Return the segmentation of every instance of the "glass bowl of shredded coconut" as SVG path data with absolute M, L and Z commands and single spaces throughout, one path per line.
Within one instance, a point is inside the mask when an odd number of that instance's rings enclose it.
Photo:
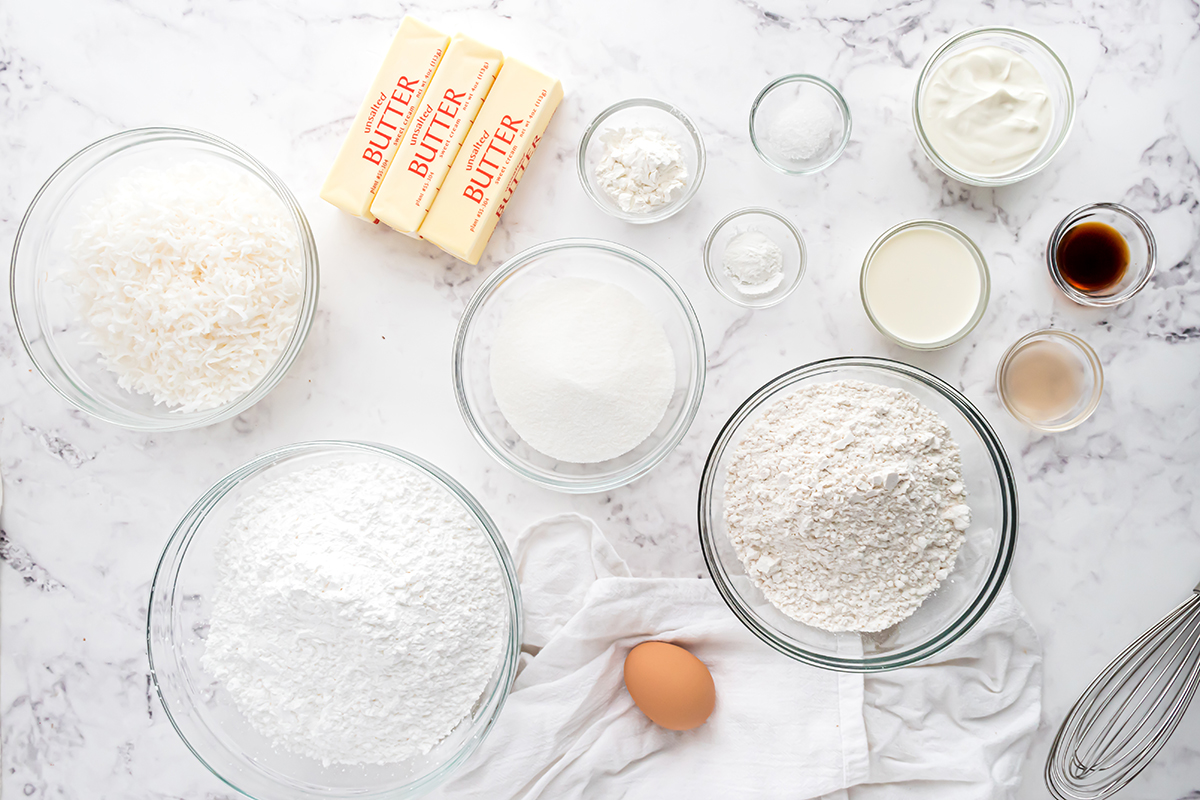
M 506 468 L 542 486 L 569 493 L 599 492 L 627 484 L 648 472 L 670 454 L 688 430 L 698 410 L 705 374 L 705 350 L 698 320 L 683 290 L 662 268 L 635 250 L 601 240 L 565 239 L 542 244 L 521 252 L 486 279 L 465 307 L 454 341 L 453 372 L 457 401 L 466 424 L 479 443 Z
M 624 221 L 639 224 L 661 221 L 679 212 L 694 197 L 704 175 L 706 158 L 703 142 L 695 123 L 679 109 L 663 101 L 636 97 L 620 102 L 603 111 L 584 132 L 577 154 L 578 175 L 585 192 L 605 212 Z
M 174 128 L 142 128 L 116 134 L 90 145 L 63 164 L 37 193 L 18 230 L 10 277 L 12 303 L 21 340 L 40 372 L 57 392 L 82 410 L 111 423 L 138 430 L 159 431 L 194 428 L 232 417 L 259 401 L 278 384 L 298 354 L 310 329 L 318 294 L 318 257 L 311 233 L 301 207 L 281 180 L 246 152 L 208 133 Z
M 220 480 L 184 516 L 165 547 L 150 592 L 147 638 L 153 683 L 174 727 L 200 761 L 227 784 L 258 800 L 311 800 L 348 797 L 396 800 L 421 794 L 445 780 L 480 744 L 496 720 L 514 678 L 521 639 L 521 608 L 514 566 L 503 539 L 486 512 L 463 487 L 433 465 L 403 451 L 377 444 L 327 441 L 289 445 L 259 457 Z
M 766 308 L 780 303 L 792 293 L 802 280 L 806 268 L 807 252 L 802 235 L 785 216 L 769 209 L 752 207 L 734 211 L 715 225 L 704 245 L 703 260 L 708 279 L 721 295 L 735 304 L 749 308 Z
M 1013 558 L 1018 520 L 1016 489 L 1009 461 L 992 427 L 964 395 L 935 376 L 912 366 L 882 358 L 842 357 L 815 362 L 780 375 L 749 397 L 726 423 L 709 454 L 700 483 L 699 516 L 701 545 L 713 580 L 732 611 L 753 633 L 783 654 L 815 666 L 845 672 L 874 672 L 906 666 L 929 658 L 963 635 L 983 616 L 998 593 Z
M 806 175 L 821 171 L 833 164 L 842 154 L 849 142 L 852 126 L 852 118 L 848 105 L 839 91 L 827 81 L 812 75 L 797 74 L 782 77 L 769 83 L 755 99 L 750 112 L 749 130 L 752 143 L 759 156 L 770 166 L 780 172 L 791 175 Z

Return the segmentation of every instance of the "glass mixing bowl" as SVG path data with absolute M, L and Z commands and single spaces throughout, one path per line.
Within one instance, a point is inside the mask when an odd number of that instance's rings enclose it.
M 165 547 L 152 584 L 147 623 L 147 645 L 153 683 L 173 726 L 199 761 L 232 788 L 257 800 L 330 800 L 351 797 L 367 800 L 399 800 L 419 795 L 445 780 L 479 745 L 496 720 L 514 678 L 521 639 L 522 618 L 518 584 L 512 560 L 503 539 L 487 513 L 465 489 L 438 468 L 406 452 L 379 444 L 333 441 L 317 441 L 286 446 L 259 457 L 223 478 L 196 502 L 179 523 Z M 433 480 L 456 498 L 478 525 L 479 535 L 487 538 L 503 578 L 507 602 L 507 625 L 504 654 L 468 718 L 424 758 L 391 765 L 330 765 L 277 750 L 248 724 L 225 689 L 201 667 L 217 576 L 214 551 L 240 501 L 282 475 L 332 461 L 387 462 L 411 469 Z
M 301 350 L 310 328 L 317 303 L 319 275 L 317 250 L 307 220 L 293 195 L 277 176 L 243 150 L 208 133 L 180 128 L 156 127 L 129 130 L 106 137 L 81 150 L 55 171 L 35 196 L 16 234 L 10 274 L 10 294 L 19 337 L 39 372 L 59 394 L 75 406 L 104 421 L 135 430 L 168 431 L 200 427 L 233 417 L 257 403 L 279 383 Z M 278 200 L 283 217 L 290 219 L 303 253 L 303 294 L 296 323 L 278 360 L 251 390 L 218 408 L 192 412 L 172 411 L 164 405 L 155 405 L 151 396 L 128 391 L 118 386 L 117 375 L 101 364 L 95 348 L 81 341 L 87 327 L 79 316 L 71 290 L 61 278 L 70 263 L 68 249 L 76 222 L 85 209 L 110 189 L 113 183 L 138 167 L 165 167 L 184 162 L 216 163 L 246 172 L 267 187 Z
M 539 245 L 517 254 L 485 280 L 468 303 L 461 318 L 454 341 L 453 366 L 455 393 L 464 421 L 479 443 L 504 466 L 524 478 L 551 489 L 571 493 L 601 492 L 624 485 L 647 473 L 675 448 L 692 423 L 699 407 L 705 374 L 705 348 L 698 320 L 683 290 L 662 268 L 640 253 L 615 243 L 588 239 L 562 239 Z M 632 450 L 607 461 L 585 464 L 558 461 L 531 448 L 509 424 L 494 397 L 490 375 L 490 356 L 493 339 L 509 307 L 537 285 L 562 277 L 585 278 L 616 285 L 635 295 L 662 325 L 674 353 L 676 368 L 676 387 L 662 420 L 651 434 Z
M 879 672 L 910 665 L 929 658 L 962 636 L 984 615 L 998 593 L 1013 558 L 1018 524 L 1017 494 L 1011 467 L 1001 444 L 990 425 L 965 396 L 940 379 L 915 367 L 883 358 L 843 357 L 814 362 L 780 375 L 749 397 L 725 424 L 711 450 L 701 478 L 698 513 L 701 546 L 710 574 L 726 603 L 751 632 L 783 654 L 810 665 L 842 672 Z M 907 390 L 943 418 L 960 449 L 964 481 L 973 518 L 951 573 L 910 617 L 879 633 L 827 632 L 789 618 L 769 603 L 748 577 L 727 534 L 724 515 L 724 489 L 728 467 L 748 428 L 775 402 L 808 385 L 851 379 Z
M 1043 170 L 1063 147 L 1071 130 L 1075 113 L 1075 99 L 1069 74 L 1063 62 L 1047 44 L 1027 33 L 1010 27 L 980 27 L 953 36 L 933 53 L 919 75 L 913 98 L 912 112 L 917 139 L 928 158 L 945 174 L 966 184 L 987 187 L 1010 185 L 1025 179 Z M 937 69 L 954 55 L 983 46 L 994 46 L 1014 52 L 1028 60 L 1036 69 L 1047 86 L 1053 110 L 1049 134 L 1039 150 L 1031 160 L 1006 173 L 997 175 L 979 175 L 958 168 L 943 158 L 929 140 L 922 116 L 924 93 Z

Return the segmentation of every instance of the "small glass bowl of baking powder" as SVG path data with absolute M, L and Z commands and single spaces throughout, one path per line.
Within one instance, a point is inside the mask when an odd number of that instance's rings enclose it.
M 767 208 L 749 207 L 732 212 L 716 224 L 704 244 L 703 259 L 707 277 L 717 291 L 734 304 L 748 308 L 766 308 L 782 302 L 798 287 L 806 271 L 807 253 L 803 237 L 794 225 L 781 214 Z
M 795 74 L 782 77 L 769 83 L 754 100 L 750 111 L 749 128 L 751 142 L 761 159 L 774 169 L 788 175 L 805 175 L 817 173 L 832 165 L 842 154 L 849 143 L 852 127 L 851 113 L 843 96 L 833 85 L 815 75 Z
M 661 221 L 679 212 L 695 196 L 704 176 L 706 161 L 705 147 L 697 127 L 689 117 L 673 105 L 656 99 L 634 98 L 614 104 L 600 113 L 584 132 L 577 152 L 577 168 L 579 179 L 586 193 L 601 210 L 617 219 L 636 224 L 643 224 Z M 678 162 L 685 174 L 681 181 L 683 185 L 668 189 L 663 203 L 661 197 L 628 209 L 606 189 L 596 171 L 613 148 L 611 143 L 623 131 L 651 135 L 662 140 L 672 151 L 678 146 Z
M 495 523 L 469 492 L 439 468 L 409 453 L 380 444 L 346 441 L 316 441 L 289 445 L 267 453 L 229 473 L 204 494 L 181 519 L 164 548 L 151 587 L 147 625 L 147 645 L 153 685 L 173 727 L 200 762 L 233 789 L 257 800 L 327 800 L 338 797 L 402 800 L 422 795 L 447 779 L 474 752 L 496 722 L 515 676 L 521 640 L 522 618 L 519 588 L 512 558 Z M 284 475 L 339 464 L 377 464 L 408 471 L 443 488 L 460 505 L 495 558 L 503 588 L 506 624 L 503 648 L 487 684 L 468 715 L 425 755 L 394 764 L 329 764 L 276 747 L 248 721 L 222 682 L 207 672 L 202 664 L 219 577 L 218 546 L 241 503 Z M 363 684 L 359 689 L 369 693 L 381 688 Z M 420 693 L 422 687 L 404 687 L 404 691 Z M 405 730 L 399 727 L 394 735 L 404 738 Z

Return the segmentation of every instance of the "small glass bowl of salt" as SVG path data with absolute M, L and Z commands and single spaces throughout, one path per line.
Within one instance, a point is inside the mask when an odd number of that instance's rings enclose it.
M 851 136 L 852 120 L 848 105 L 839 91 L 825 80 L 811 75 L 797 74 L 785 76 L 771 82 L 757 96 L 751 108 L 749 126 L 751 140 L 758 155 L 775 170 L 790 175 L 805 175 L 819 172 L 834 163 L 845 150 Z
M 749 308 L 765 308 L 778 304 L 791 294 L 800 283 L 806 269 L 807 253 L 803 237 L 793 224 L 779 213 L 766 208 L 748 207 L 732 212 L 717 223 L 705 242 L 703 256 L 705 271 L 710 281 L 720 294 L 737 305 Z

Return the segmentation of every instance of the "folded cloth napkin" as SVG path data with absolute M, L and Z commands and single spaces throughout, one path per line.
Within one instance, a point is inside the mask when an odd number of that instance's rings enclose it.
M 842 800 L 969 800 L 1013 797 L 1019 770 L 1040 715 L 1040 653 L 1036 636 L 1007 587 L 978 626 L 934 659 L 919 666 L 867 677 L 821 671 L 780 655 L 749 633 L 727 608 L 708 579 L 634 578 L 605 535 L 588 519 L 569 513 L 540 522 L 521 534 L 515 552 L 525 614 L 524 650 L 514 687 L 492 732 L 477 752 L 435 797 L 503 799 L 749 797 Z M 672 732 L 654 725 L 636 708 L 623 684 L 623 659 L 634 645 L 653 638 L 683 645 L 710 668 L 716 687 L 716 708 L 706 724 L 692 731 Z

